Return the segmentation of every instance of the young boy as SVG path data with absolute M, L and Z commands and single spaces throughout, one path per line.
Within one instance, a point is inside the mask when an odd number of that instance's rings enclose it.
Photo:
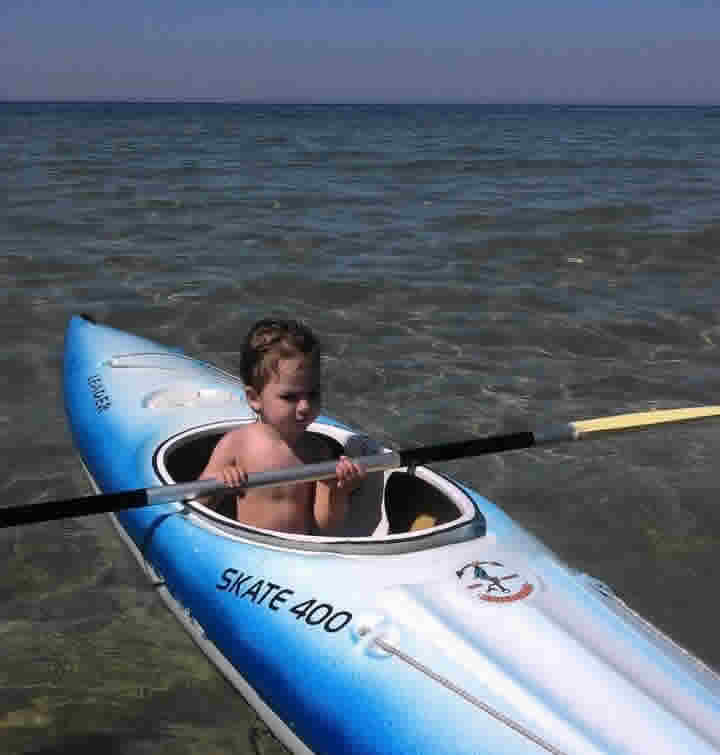
M 275 468 L 284 468 L 332 459 L 331 449 L 321 437 L 305 431 L 320 411 L 320 346 L 312 331 L 297 321 L 264 319 L 256 323 L 248 333 L 242 350 L 240 372 L 245 385 L 248 403 L 258 416 L 257 423 L 243 426 L 226 434 L 216 446 L 200 479 L 217 478 L 232 486 L 240 485 L 251 474 Z M 254 526 L 290 533 L 333 534 L 339 531 L 347 512 L 349 495 L 365 475 L 365 470 L 345 456 L 341 456 L 336 467 L 337 481 L 303 483 L 246 491 L 235 497 L 235 515 L 238 521 Z

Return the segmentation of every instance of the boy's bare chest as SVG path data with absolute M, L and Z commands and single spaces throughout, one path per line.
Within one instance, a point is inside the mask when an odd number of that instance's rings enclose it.
M 315 483 L 298 483 L 298 484 L 248 491 L 245 497 L 238 500 L 237 514 L 239 519 L 266 529 L 307 534 L 312 530 L 314 520 L 313 509 L 315 490 Z
M 312 531 L 314 521 L 313 508 L 315 500 L 315 483 L 295 483 L 275 487 L 249 490 L 243 498 L 237 500 L 237 518 L 255 526 L 287 532 L 308 533 Z M 319 461 L 328 456 L 327 448 L 310 438 L 291 447 L 283 440 L 264 432 L 259 428 L 257 443 L 243 445 L 240 461 L 249 475 L 274 469 L 288 469 Z
M 281 439 L 275 438 L 269 441 L 246 445 L 242 450 L 242 459 L 243 465 L 249 474 L 274 469 L 285 469 L 320 461 L 327 457 L 327 452 L 323 447 L 313 440 L 303 440 L 291 446 Z

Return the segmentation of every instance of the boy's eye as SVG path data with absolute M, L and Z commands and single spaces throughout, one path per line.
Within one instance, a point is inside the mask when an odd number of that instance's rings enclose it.
M 290 402 L 299 402 L 304 395 L 293 393 L 287 393 L 280 396 L 281 399 Z M 318 401 L 321 396 L 321 390 L 315 390 L 306 394 L 308 401 L 313 402 Z

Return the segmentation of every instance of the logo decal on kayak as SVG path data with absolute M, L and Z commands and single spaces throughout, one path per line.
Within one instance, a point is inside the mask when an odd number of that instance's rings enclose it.
M 313 598 L 298 601 L 294 589 L 286 588 L 274 582 L 248 574 L 233 568 L 227 568 L 222 572 L 220 580 L 215 586 L 216 589 L 258 606 L 262 605 L 274 612 L 286 610 L 293 614 L 297 621 L 303 620 L 308 626 L 315 627 L 320 625 L 327 633 L 337 633 L 348 625 L 352 619 L 352 613 L 344 610 L 336 611 L 332 605 Z
M 494 603 L 505 603 L 520 600 L 529 596 L 533 591 L 533 585 L 519 574 L 515 573 L 501 562 L 493 561 L 473 561 L 460 568 L 456 573 L 462 585 L 476 597 L 481 600 Z
M 100 375 L 96 374 L 89 377 L 87 381 L 94 400 L 96 410 L 98 414 L 110 408 L 112 404 L 112 401 L 107 391 Z

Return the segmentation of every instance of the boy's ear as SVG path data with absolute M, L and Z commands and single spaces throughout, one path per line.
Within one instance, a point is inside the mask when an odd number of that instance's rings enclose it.
M 246 385 L 245 390 L 246 396 L 248 403 L 253 410 L 257 412 L 260 410 L 260 398 L 259 394 L 257 390 L 251 386 Z

